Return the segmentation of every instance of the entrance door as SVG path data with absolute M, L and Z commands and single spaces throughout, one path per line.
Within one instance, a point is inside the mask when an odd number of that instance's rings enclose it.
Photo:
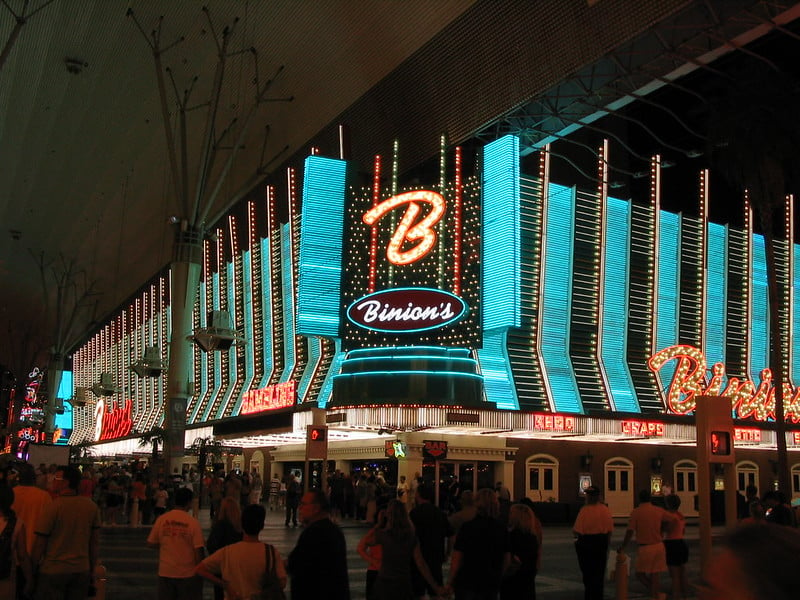
M 674 469 L 674 492 L 681 499 L 680 511 L 684 516 L 691 517 L 697 517 L 698 513 L 695 509 L 695 498 L 697 494 L 697 470 L 696 463 L 688 460 L 677 462 Z
M 618 517 L 625 517 L 629 516 L 634 506 L 633 479 L 633 465 L 628 459 L 617 457 L 608 460 L 605 464 L 605 500 L 609 507 L 613 516 Z
M 559 463 L 555 458 L 549 455 L 539 454 L 531 457 L 526 461 L 527 469 L 527 483 L 526 496 L 536 502 L 546 502 L 550 501 L 555 502 L 559 501 L 558 492 L 558 485 Z
M 759 487 L 759 469 L 757 464 L 747 461 L 742 461 L 736 465 L 737 479 L 737 490 L 746 496 L 746 490 L 748 486 L 754 486 L 758 489 L 759 495 L 763 496 L 764 492 Z
M 490 488 L 494 486 L 492 479 L 492 462 L 473 462 L 437 461 L 423 464 L 423 479 L 427 482 L 436 482 L 436 504 L 446 510 L 450 507 L 449 488 L 454 478 L 458 478 L 460 492 L 468 490 L 474 493 L 481 488 Z

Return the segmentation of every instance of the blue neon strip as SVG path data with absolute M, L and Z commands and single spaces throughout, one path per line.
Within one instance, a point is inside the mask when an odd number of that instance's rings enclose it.
M 795 341 L 800 341 L 800 245 L 796 244 L 792 244 L 792 249 L 794 261 L 792 277 L 793 294 L 792 307 L 792 339 Z M 800 351 L 793 343 L 791 346 L 792 357 L 790 378 L 795 386 L 800 385 Z
M 333 384 L 334 377 L 341 373 L 342 365 L 347 354 L 341 350 L 341 340 L 335 337 L 334 342 L 335 346 L 334 355 L 330 367 L 320 390 L 317 400 L 317 404 L 319 408 L 325 408 L 332 398 Z
M 482 202 L 483 236 L 482 288 L 483 326 L 484 331 L 502 327 L 521 327 L 520 207 L 519 138 L 509 135 L 485 146 L 483 163 Z
M 614 409 L 618 411 L 635 413 L 641 411 L 626 360 L 627 348 L 630 231 L 631 203 L 614 198 L 607 198 L 607 215 L 604 242 L 605 259 L 604 298 L 602 309 L 602 344 L 600 350 L 601 358 L 607 378 Z
M 575 189 L 550 183 L 545 222 L 545 252 L 543 270 L 541 345 L 542 359 L 545 375 L 549 383 L 556 412 L 582 413 L 583 409 L 569 356 L 569 325 L 571 321 L 571 306 L 574 236 L 575 202 Z
M 263 354 L 264 373 L 261 381 L 258 385 L 258 390 L 269 385 L 274 369 L 273 331 L 272 314 L 273 310 L 271 284 L 271 261 L 270 242 L 269 238 L 261 238 L 261 253 L 262 259 L 261 263 L 262 293 L 262 334 L 263 346 L 261 350 Z
M 485 393 L 488 402 L 495 404 L 498 409 L 519 410 L 519 401 L 507 349 L 507 329 L 496 329 L 488 331 L 484 331 L 483 346 L 478 352 L 481 371 L 483 376 Z
M 750 379 L 757 383 L 760 379 L 760 371 L 769 366 L 769 327 L 768 323 L 769 313 L 767 270 L 765 241 L 763 235 L 753 234 L 752 292 L 751 317 L 750 329 L 751 333 L 750 362 Z
M 313 381 L 315 373 L 317 369 L 322 356 L 322 343 L 320 338 L 316 336 L 312 336 L 308 338 L 309 358 L 298 385 L 297 392 L 298 403 L 303 402 L 308 392 L 308 389 Z
M 243 399 L 243 394 L 250 389 L 254 378 L 255 370 L 255 363 L 254 354 L 256 350 L 254 346 L 253 299 L 253 291 L 251 271 L 252 265 L 252 258 L 250 250 L 245 250 L 242 255 L 243 269 L 243 284 L 244 334 L 245 338 L 244 347 L 245 374 L 243 383 L 231 414 L 238 416 Z
M 228 379 L 225 391 L 222 399 L 215 415 L 215 419 L 221 419 L 236 387 L 238 377 L 237 366 L 238 358 L 236 350 L 232 348 L 231 350 L 227 351 L 228 361 Z M 234 265 L 232 261 L 226 264 L 226 284 L 229 312 L 231 324 L 234 328 L 237 321 L 236 316 L 236 308 L 235 289 L 234 284 L 235 280 Z
M 204 422 L 208 420 L 211 409 L 214 404 L 222 386 L 222 381 L 221 358 L 220 354 L 215 352 L 212 359 L 213 363 L 214 381 L 214 386 L 208 402 L 203 412 L 202 421 Z M 218 271 L 212 274 L 212 305 L 211 310 L 220 310 L 220 279 Z
M 295 337 L 296 333 L 294 291 L 292 284 L 291 237 L 289 223 L 281 226 L 281 264 L 283 307 L 283 318 L 284 332 L 283 339 L 285 362 L 283 371 L 280 378 L 280 382 L 287 382 L 292 376 L 296 365 L 295 344 Z
M 657 305 L 656 351 L 678 344 L 679 338 L 678 325 L 680 278 L 680 215 L 661 210 L 659 217 L 659 255 L 657 265 L 657 292 L 658 296 Z M 660 369 L 658 375 L 662 385 L 666 388 L 672 380 L 676 367 L 676 361 L 670 361 Z
M 201 351 L 196 353 L 200 359 L 200 382 L 195 383 L 199 386 L 195 394 L 195 402 L 188 420 L 189 423 L 196 423 L 197 415 L 208 391 L 208 376 L 207 372 L 208 364 L 208 357 L 206 352 Z M 206 282 L 201 280 L 199 286 L 198 298 L 199 300 L 199 314 L 203 315 L 207 313 L 206 300 L 207 287 Z
M 728 232 L 726 226 L 713 223 L 708 223 L 708 248 L 705 304 L 706 308 L 705 331 L 705 345 L 704 352 L 709 367 L 718 362 L 725 364 L 726 360 L 725 348 L 726 328 L 727 284 L 727 254 Z
M 411 370 L 395 370 L 385 371 L 365 371 L 356 373 L 336 374 L 333 379 L 344 378 L 352 378 L 368 376 L 385 375 L 411 375 L 440 376 L 456 378 L 485 379 L 483 375 L 471 373 L 465 373 L 450 371 Z
M 310 155 L 306 160 L 303 190 L 299 269 L 297 328 L 298 334 L 337 337 L 339 333 L 343 235 L 346 183 L 346 161 Z
M 465 348 L 448 348 L 440 346 L 432 346 L 416 345 L 414 346 L 382 346 L 378 348 L 369 348 L 353 349 L 348 352 L 348 358 L 358 357 L 365 354 L 369 356 L 378 352 L 382 355 L 386 355 L 388 351 L 396 352 L 401 355 L 406 356 L 410 354 L 416 356 L 415 352 L 422 351 L 429 351 L 436 355 L 459 355 L 465 357 L 469 356 L 469 350 Z
M 62 399 L 70 399 L 74 397 L 73 382 L 73 371 L 64 370 L 62 372 L 62 376 L 56 397 Z
M 471 358 L 457 357 L 452 357 L 444 355 L 419 355 L 415 354 L 411 355 L 405 354 L 407 355 L 398 355 L 396 359 L 405 361 L 412 360 L 422 360 L 443 361 L 455 363 L 461 363 L 472 366 L 477 366 L 477 361 Z M 359 362 L 376 361 L 385 361 L 391 356 L 370 356 L 362 358 L 354 357 L 351 352 L 348 356 L 348 360 L 358 360 Z

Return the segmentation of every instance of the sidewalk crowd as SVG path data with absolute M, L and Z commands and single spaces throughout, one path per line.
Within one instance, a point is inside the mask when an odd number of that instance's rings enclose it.
M 323 489 L 304 490 L 297 474 L 273 475 L 265 485 L 258 472 L 175 472 L 168 478 L 152 477 L 147 471 L 132 473 L 118 466 L 99 469 L 10 463 L 0 474 L 0 600 L 83 600 L 93 593 L 99 529 L 104 527 L 151 525 L 146 544 L 158 551 L 157 600 L 199 600 L 204 582 L 213 586 L 215 600 L 285 599 L 300 600 L 350 600 L 352 586 L 364 586 L 367 600 L 418 600 L 454 597 L 458 600 L 535 600 L 537 579 L 546 545 L 534 504 L 526 498 L 514 503 L 502 482 L 474 493 L 455 480 L 440 483 L 438 491 L 419 475 L 390 484 L 382 472 L 332 473 Z M 686 566 L 691 558 L 684 537 L 686 525 L 678 496 L 668 495 L 656 506 L 648 491 L 642 491 L 616 552 L 621 556 L 635 547 L 634 571 L 642 592 L 651 599 L 754 600 L 795 600 L 800 597 L 800 539 L 795 514 L 778 492 L 768 492 L 762 499 L 750 488 L 740 504 L 740 526 L 727 534 L 696 591 L 687 584 Z M 614 522 L 597 486 L 584 489 L 586 502 L 574 523 L 576 561 L 582 575 L 585 600 L 603 600 L 610 591 L 605 589 Z M 274 545 L 260 541 L 268 510 L 282 515 L 286 527 L 302 527 L 295 546 L 284 558 Z M 357 551 L 364 560 L 363 582 L 349 580 L 345 537 L 339 524 L 349 519 L 366 527 Z M 212 523 L 206 539 L 195 515 L 198 498 L 208 502 Z M 668 594 L 660 574 L 669 572 Z

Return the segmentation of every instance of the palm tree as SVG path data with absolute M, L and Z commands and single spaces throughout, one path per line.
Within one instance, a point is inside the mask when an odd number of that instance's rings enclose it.
M 775 414 L 777 446 L 777 476 L 780 490 L 786 493 L 790 491 L 790 481 L 786 440 L 783 383 L 788 380 L 784 368 L 784 344 L 788 337 L 788 324 L 781 322 L 779 310 L 782 296 L 779 287 L 775 247 L 775 217 L 783 215 L 785 197 L 796 182 L 791 181 L 792 174 L 798 172 L 800 153 L 800 130 L 795 109 L 800 99 L 800 83 L 788 73 L 771 69 L 763 63 L 752 60 L 747 62 L 742 70 L 734 75 L 712 104 L 709 114 L 708 137 L 715 172 L 720 172 L 731 185 L 743 194 L 747 192 L 764 236 L 767 256 L 770 327 L 770 362 L 775 390 Z
M 140 436 L 138 445 L 141 447 L 151 446 L 151 477 L 156 477 L 156 468 L 159 458 L 159 444 L 163 445 L 166 438 L 166 431 L 163 427 L 155 426 Z
M 205 472 L 206 464 L 209 456 L 213 458 L 217 457 L 221 457 L 223 451 L 223 447 L 222 443 L 211 436 L 195 438 L 190 448 L 192 452 L 198 454 L 199 488 L 198 494 L 199 496 L 199 506 L 202 507 L 203 489 L 203 476 Z

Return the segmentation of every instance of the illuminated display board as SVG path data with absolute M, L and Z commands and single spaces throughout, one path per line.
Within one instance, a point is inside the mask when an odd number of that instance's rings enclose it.
M 293 406 L 296 401 L 296 381 L 289 381 L 284 383 L 278 384 L 255 390 L 249 390 L 243 394 L 243 400 L 239 414 L 249 414 Z
M 387 346 L 438 345 L 449 347 L 476 348 L 480 346 L 480 186 L 476 177 L 463 180 L 460 149 L 456 149 L 451 168 L 453 181 L 442 180 L 430 187 L 398 189 L 395 177 L 383 185 L 382 160 L 376 157 L 373 169 L 373 185 L 351 190 L 344 215 L 344 255 L 341 287 L 342 297 L 341 337 L 344 349 Z

